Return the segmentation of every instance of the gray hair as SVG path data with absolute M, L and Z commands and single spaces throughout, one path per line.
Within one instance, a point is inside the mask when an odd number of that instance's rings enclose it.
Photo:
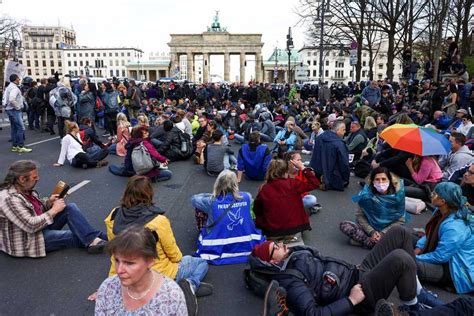
M 340 120 L 335 120 L 337 121 L 334 121 L 332 126 L 332 130 L 335 132 L 341 128 L 343 126 L 345 126 L 345 122 Z
M 31 160 L 18 160 L 12 164 L 9 168 L 4 180 L 0 185 L 0 189 L 6 189 L 16 184 L 21 176 L 28 176 L 30 172 L 37 169 L 37 166 L 35 162 Z
M 235 173 L 229 170 L 223 170 L 218 176 L 214 184 L 213 191 L 212 195 L 214 199 L 220 196 L 224 196 L 231 193 L 235 199 L 241 199 L 241 196 L 239 195 L 239 191 L 237 179 Z

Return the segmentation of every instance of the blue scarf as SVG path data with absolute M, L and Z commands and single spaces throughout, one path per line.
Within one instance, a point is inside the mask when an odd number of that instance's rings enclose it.
M 379 232 L 402 217 L 407 218 L 405 207 L 405 192 L 403 180 L 400 180 L 400 190 L 394 194 L 389 194 L 385 195 L 373 193 L 369 185 L 365 185 L 359 194 L 352 197 L 352 201 L 359 204 L 370 225 Z

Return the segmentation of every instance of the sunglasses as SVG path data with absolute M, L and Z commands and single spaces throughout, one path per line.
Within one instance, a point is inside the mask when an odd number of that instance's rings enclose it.
M 281 246 L 278 244 L 281 242 L 273 242 L 272 251 L 271 249 L 270 256 L 270 260 L 271 260 L 276 249 L 277 251 Z

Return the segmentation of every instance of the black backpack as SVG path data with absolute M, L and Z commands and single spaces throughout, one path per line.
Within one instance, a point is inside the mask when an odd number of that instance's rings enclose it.
M 188 134 L 184 132 L 180 131 L 179 135 L 181 146 L 178 154 L 184 159 L 187 159 L 192 156 L 193 152 L 193 148 L 191 139 L 189 134 Z
M 356 161 L 354 165 L 354 172 L 355 176 L 362 178 L 366 178 L 369 174 L 371 171 L 371 167 L 370 163 L 365 160 L 361 159 L 357 161 Z
M 308 286 L 308 281 L 303 274 L 299 271 L 295 269 L 286 269 L 282 272 L 278 272 L 265 269 L 244 269 L 244 278 L 246 286 L 251 291 L 256 295 L 260 297 L 264 297 L 267 289 L 270 283 L 275 275 L 284 275 L 293 276 L 304 281 Z

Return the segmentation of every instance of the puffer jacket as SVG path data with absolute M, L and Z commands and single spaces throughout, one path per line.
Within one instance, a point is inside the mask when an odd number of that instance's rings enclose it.
M 290 310 L 296 315 L 319 315 L 323 316 L 340 315 L 345 315 L 353 312 L 353 306 L 348 298 L 351 288 L 357 283 L 358 277 L 358 271 L 356 266 L 334 258 L 321 256 L 318 250 L 314 248 L 306 246 L 297 246 L 292 248 L 291 252 L 287 259 L 278 265 L 264 262 L 253 256 L 249 256 L 249 262 L 251 269 L 267 269 L 276 272 L 282 272 L 283 274 L 273 276 L 287 292 L 287 300 Z M 305 280 L 302 280 L 292 275 L 284 274 L 286 269 L 292 269 L 297 270 L 304 275 Z M 325 275 L 329 275 L 336 280 L 336 285 L 332 285 L 325 281 Z

